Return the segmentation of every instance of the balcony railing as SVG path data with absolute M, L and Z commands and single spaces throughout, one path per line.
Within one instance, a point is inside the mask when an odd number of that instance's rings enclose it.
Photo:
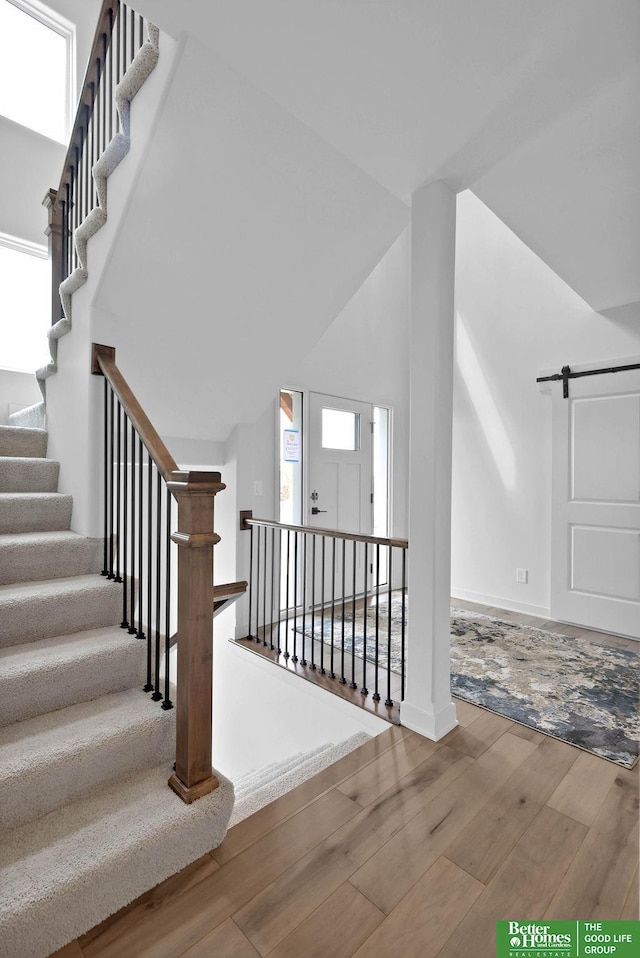
M 365 704 L 390 718 L 404 696 L 407 613 L 407 540 L 383 538 L 256 519 L 243 512 L 242 526 L 250 531 L 248 631 L 246 638 L 310 679 L 323 676 L 332 684 L 351 690 L 350 700 Z

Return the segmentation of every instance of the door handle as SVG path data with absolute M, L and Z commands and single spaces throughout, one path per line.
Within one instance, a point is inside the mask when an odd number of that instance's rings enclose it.
M 321 513 L 325 513 L 329 510 L 322 510 L 317 507 L 313 506 L 311 510 L 312 515 L 316 515 Z

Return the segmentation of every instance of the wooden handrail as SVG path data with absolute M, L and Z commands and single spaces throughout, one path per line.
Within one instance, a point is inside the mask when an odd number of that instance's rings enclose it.
M 220 540 L 214 531 L 214 498 L 225 486 L 219 472 L 204 472 L 180 470 L 116 365 L 114 348 L 93 343 L 91 372 L 105 377 L 166 483 L 178 506 L 178 528 L 170 537 L 178 546 L 177 627 L 178 643 L 176 721 L 176 767 L 168 785 L 188 804 L 216 789 L 218 782 L 211 767 L 212 745 L 212 685 L 213 639 L 212 620 L 213 546 Z
M 141 405 L 115 363 L 115 348 L 93 343 L 91 372 L 95 375 L 104 375 L 110 384 L 150 455 L 165 481 L 171 481 L 180 470 L 177 464 L 144 411 Z M 211 473 L 211 477 L 216 476 L 220 479 L 220 473 Z
M 214 603 L 220 600 L 236 595 L 240 595 L 246 592 L 248 585 L 247 581 L 243 581 L 212 586 L 212 595 Z
M 247 511 L 241 512 L 240 529 L 247 529 L 253 526 L 261 526 L 312 534 L 327 537 L 345 539 L 351 541 L 364 542 L 372 544 L 407 549 L 409 544 L 407 539 L 377 537 L 321 528 L 282 523 L 274 521 L 255 518 Z
M 74 154 L 75 150 L 81 148 L 87 121 L 87 115 L 91 109 L 100 74 L 100 65 L 103 48 L 103 37 L 107 36 L 110 40 L 110 27 L 114 22 L 119 6 L 119 0 L 103 0 L 82 86 L 75 118 L 64 163 L 57 193 L 61 196 L 69 175 L 69 171 L 73 163 Z

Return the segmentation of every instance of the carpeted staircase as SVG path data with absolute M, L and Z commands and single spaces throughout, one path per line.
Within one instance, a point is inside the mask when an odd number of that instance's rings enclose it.
M 43 430 L 0 426 L 0 830 L 0 957 L 5 958 L 43 958 L 142 893 L 218 845 L 225 836 L 233 805 L 233 786 L 221 776 L 219 789 L 188 807 L 166 786 L 174 758 L 175 712 L 162 710 L 144 694 L 145 644 L 119 627 L 122 588 L 100 575 L 100 543 L 70 532 L 72 499 L 57 492 L 58 464 L 46 458 L 47 435 Z

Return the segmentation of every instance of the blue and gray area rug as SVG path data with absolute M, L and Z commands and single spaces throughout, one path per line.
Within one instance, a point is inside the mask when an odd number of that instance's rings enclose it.
M 500 620 L 453 607 L 451 611 L 451 629 L 452 691 L 455 696 L 503 715 L 517 722 L 572 744 L 628 768 L 638 761 L 640 729 L 639 697 L 640 681 L 640 654 L 633 651 L 605 647 L 594 642 Z M 387 640 L 389 628 L 387 595 L 381 597 L 379 615 L 379 664 L 384 668 L 390 660 L 392 671 L 400 673 L 402 600 L 400 593 L 393 593 L 391 609 L 391 644 Z M 360 610 L 355 617 L 355 654 L 362 658 L 365 642 L 363 614 Z M 373 661 L 374 609 L 369 608 L 367 616 L 366 660 Z M 352 623 L 350 617 L 345 624 L 345 649 L 351 653 Z M 334 644 L 340 646 L 342 639 L 341 621 L 334 624 Z M 331 620 L 327 617 L 324 622 L 324 641 L 331 642 Z M 317 619 L 314 630 L 317 640 L 322 635 Z

